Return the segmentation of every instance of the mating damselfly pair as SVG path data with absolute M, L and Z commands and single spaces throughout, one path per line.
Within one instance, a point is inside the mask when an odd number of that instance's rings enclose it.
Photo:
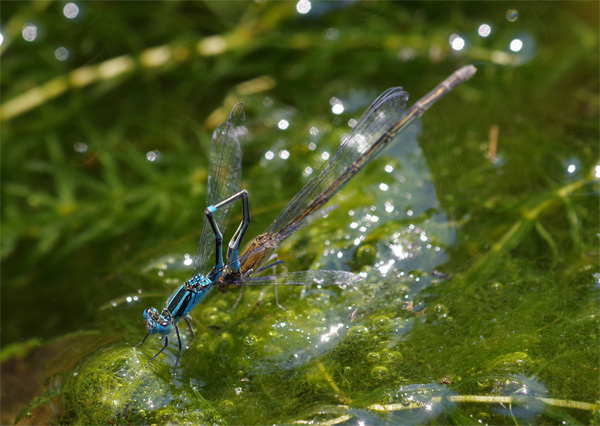
M 399 136 L 407 126 L 453 88 L 472 77 L 477 69 L 469 64 L 456 71 L 407 110 L 408 93 L 400 87 L 390 88 L 380 95 L 363 115 L 349 135 L 344 138 L 335 154 L 330 158 L 285 207 L 266 231 L 253 239 L 240 254 L 240 247 L 250 220 L 248 191 L 239 189 L 241 177 L 241 141 L 246 133 L 244 108 L 241 102 L 234 106 L 226 122 L 217 127 L 213 134 L 210 151 L 207 198 L 204 223 L 193 265 L 192 277 L 180 286 L 170 298 L 161 312 L 152 306 L 144 311 L 148 334 L 137 346 L 142 345 L 149 335 L 157 333 L 165 337 L 164 347 L 148 361 L 152 362 L 168 345 L 168 337 L 174 328 L 177 337 L 178 351 L 174 372 L 181 356 L 182 342 L 177 324 L 181 318 L 185 321 L 193 338 L 193 331 L 187 316 L 212 288 L 268 284 L 305 285 L 323 282 L 330 284 L 346 284 L 360 281 L 359 277 L 351 272 L 322 270 L 283 273 L 269 276 L 254 276 L 274 264 L 261 266 L 279 244 L 295 232 L 327 214 L 329 210 L 321 208 L 377 154 Z M 229 243 L 225 260 L 223 256 L 222 242 L 230 205 L 237 200 L 241 200 L 243 219 Z M 215 263 L 208 272 L 208 260 L 214 247 Z

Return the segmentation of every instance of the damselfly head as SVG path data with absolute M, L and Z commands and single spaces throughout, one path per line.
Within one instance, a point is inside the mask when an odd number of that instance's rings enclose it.
M 151 307 L 144 310 L 143 315 L 144 318 L 147 322 L 149 319 L 156 320 L 159 318 L 159 314 L 157 309 L 153 307 Z
M 145 322 L 146 320 L 147 330 L 149 334 L 154 334 L 158 332 L 157 327 L 157 322 L 159 318 L 159 314 L 157 308 L 151 307 L 144 310 L 143 315 Z
M 162 314 L 159 315 L 159 311 L 155 307 L 151 307 L 144 310 L 143 315 L 146 322 L 147 330 L 149 334 L 154 334 L 158 333 L 162 335 L 167 335 L 170 333 L 172 326 L 171 316 Z

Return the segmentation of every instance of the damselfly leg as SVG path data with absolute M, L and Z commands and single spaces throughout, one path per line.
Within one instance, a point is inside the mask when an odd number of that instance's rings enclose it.
M 261 267 L 255 272 L 251 269 L 244 272 L 243 276 L 241 276 L 241 282 L 243 282 L 245 278 L 249 278 L 252 274 L 259 274 L 264 271 L 268 269 L 272 269 L 272 274 L 273 276 L 277 275 L 277 266 L 286 264 L 284 260 L 276 260 L 278 256 L 277 254 L 273 254 L 269 260 L 273 262 Z M 245 286 L 242 285 L 242 288 L 231 309 L 232 311 L 236 309 L 243 297 L 245 290 Z M 275 298 L 276 306 L 285 311 L 288 310 L 279 303 L 278 296 L 277 284 L 276 282 L 272 285 L 274 286 Z M 222 289 L 223 293 L 227 289 Z M 287 270 L 284 266 L 284 270 L 287 271 Z
M 242 221 L 233 236 L 228 246 L 227 258 L 226 258 L 228 267 L 234 274 L 240 271 L 240 263 L 238 259 L 240 245 L 251 220 L 249 208 L 248 192 L 244 189 L 216 204 L 207 208 L 205 213 L 213 229 L 218 229 L 212 215 L 217 209 L 224 207 L 238 199 L 242 198 Z M 221 246 L 217 244 L 217 256 L 221 255 L 220 262 L 220 265 L 218 261 L 214 268 L 223 268 L 222 256 L 221 251 Z M 222 242 L 222 237 L 220 241 Z
M 278 258 L 278 254 L 273 254 L 269 260 L 273 262 L 263 267 L 259 268 L 255 273 L 258 274 L 265 270 L 272 269 L 272 274 L 273 276 L 277 275 L 277 266 L 282 265 L 286 265 L 284 260 L 275 260 Z M 288 310 L 279 303 L 278 294 L 278 290 L 277 283 L 274 283 L 275 300 L 276 306 L 285 311 Z M 287 268 L 283 267 L 284 271 L 287 271 Z

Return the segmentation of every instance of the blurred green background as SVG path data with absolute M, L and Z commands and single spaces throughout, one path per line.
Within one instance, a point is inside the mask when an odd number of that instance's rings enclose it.
M 598 423 L 598 185 L 598 15 L 598 2 L 229 2 L 34 2 L 1 3 L 2 291 L 2 423 L 12 423 L 19 412 L 22 424 L 190 423 L 268 424 L 307 421 L 330 424 L 365 422 L 401 424 L 473 423 L 510 424 Z M 378 285 L 356 291 L 279 289 L 287 313 L 277 308 L 270 288 L 247 292 L 239 309 L 230 311 L 237 294 L 213 294 L 192 313 L 197 337 L 183 355 L 179 375 L 173 380 L 168 363 L 160 358 L 147 370 L 144 363 L 161 344 L 148 341 L 141 357 L 130 348 L 144 336 L 142 309 L 160 304 L 191 272 L 182 265 L 185 253 L 194 254 L 205 207 L 209 136 L 237 101 L 245 103 L 249 133 L 244 145 L 242 187 L 249 190 L 252 212 L 251 237 L 262 232 L 349 130 L 349 119 L 357 119 L 382 90 L 402 84 L 414 102 L 456 69 L 471 62 L 479 68 L 475 77 L 438 102 L 422 119 L 418 146 L 402 141 L 374 161 L 334 198 L 338 210 L 286 242 L 278 251 L 290 271 L 324 267 L 361 272 Z M 344 331 L 324 349 L 312 339 L 340 323 Z M 346 107 L 341 115 L 331 112 L 335 97 Z M 241 215 L 235 209 L 228 236 Z M 401 309 L 408 300 L 414 303 L 414 312 Z

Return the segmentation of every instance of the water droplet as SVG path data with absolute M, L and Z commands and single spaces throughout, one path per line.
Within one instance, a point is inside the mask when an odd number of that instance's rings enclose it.
M 518 39 L 514 39 L 510 42 L 509 47 L 509 49 L 513 52 L 519 52 L 523 48 L 523 44 L 522 40 Z
M 401 360 L 403 357 L 401 353 L 397 351 L 384 350 L 383 352 L 382 361 L 387 364 L 394 364 Z
M 60 47 L 55 50 L 55 58 L 60 61 L 65 61 L 68 59 L 69 53 L 68 49 L 67 49 L 64 47 Z
M 332 41 L 338 39 L 339 35 L 339 31 L 335 28 L 328 28 L 325 32 L 325 36 L 328 40 Z
M 482 37 L 486 37 L 490 35 L 491 31 L 491 26 L 487 24 L 483 24 L 479 26 L 478 30 L 478 34 Z
M 247 338 L 244 339 L 244 343 L 249 346 L 252 346 L 258 343 L 258 339 L 257 336 L 251 334 L 245 337 Z
M 510 22 L 515 22 L 518 18 L 518 11 L 514 9 L 508 9 L 506 13 L 506 19 Z
M 296 5 L 296 10 L 301 14 L 307 14 L 310 10 L 312 6 L 310 1 L 308 0 L 299 0 Z
M 463 38 L 456 34 L 452 34 L 449 39 L 449 42 L 453 50 L 458 51 L 462 50 L 465 46 L 466 42 Z
M 37 28 L 34 24 L 28 23 L 23 27 L 22 32 L 23 39 L 30 42 L 35 40 L 37 38 L 38 32 Z
M 379 353 L 377 352 L 370 352 L 367 356 L 367 361 L 370 362 L 379 362 L 381 357 Z
M 385 378 L 388 376 L 389 372 L 387 368 L 382 366 L 375 366 L 371 371 L 371 376 L 376 379 L 380 380 Z
M 332 107 L 332 112 L 337 115 L 342 114 L 344 110 L 344 107 L 342 103 L 341 102 L 334 104 Z
M 63 9 L 63 15 L 69 19 L 72 19 L 78 16 L 79 12 L 79 10 L 78 6 L 74 3 L 67 3 Z
M 153 162 L 157 160 L 160 156 L 160 151 L 156 150 L 152 150 L 152 151 L 147 152 L 146 156 L 147 160 Z
M 79 153 L 83 153 L 87 152 L 88 148 L 87 144 L 86 144 L 82 142 L 76 142 L 73 147 L 74 150 Z

